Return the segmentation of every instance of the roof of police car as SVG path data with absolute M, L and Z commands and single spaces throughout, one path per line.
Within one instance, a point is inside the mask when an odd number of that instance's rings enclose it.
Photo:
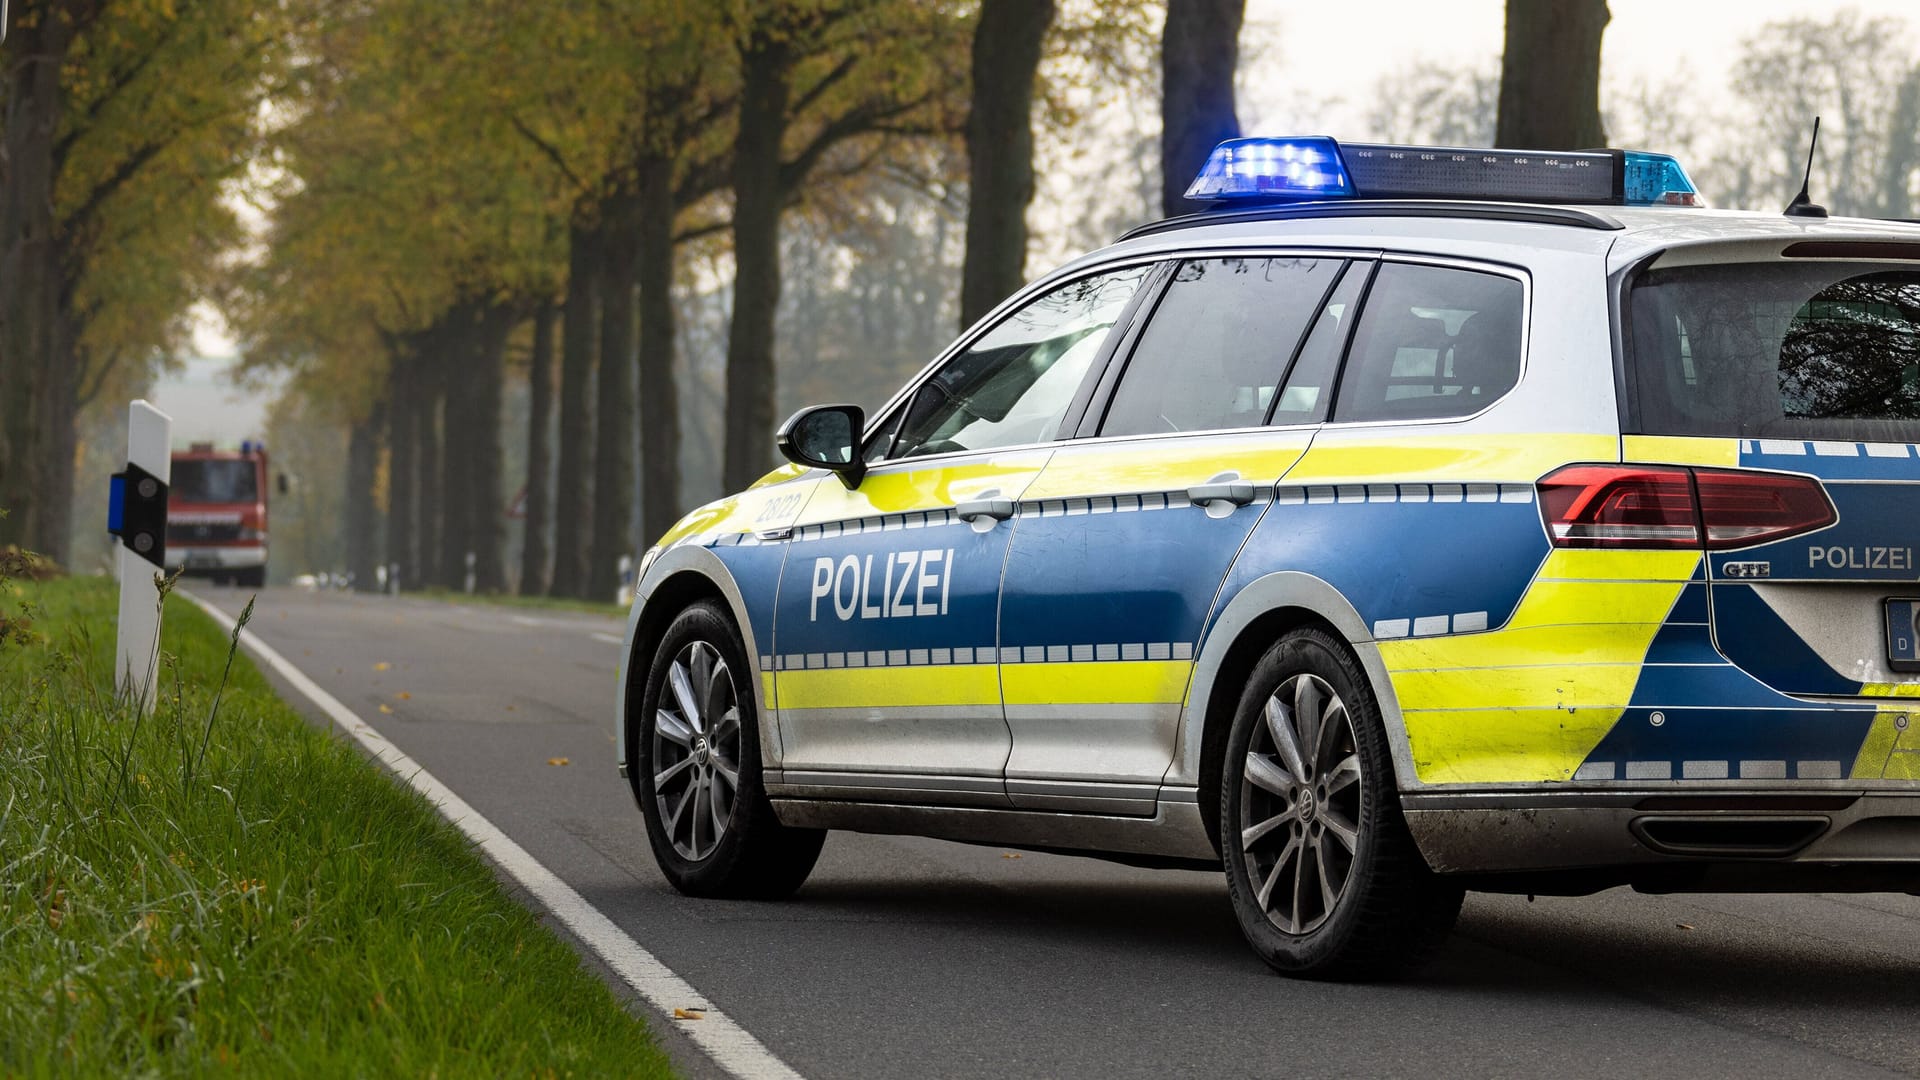
M 1379 215 L 1369 214 L 1364 200 L 1324 205 L 1329 213 L 1317 216 L 1312 207 L 1296 205 L 1267 216 L 1243 213 L 1199 214 L 1150 226 L 1061 267 L 1060 274 L 1125 255 L 1260 243 L 1275 243 L 1420 252 L 1514 262 L 1517 250 L 1605 256 L 1611 269 L 1675 247 L 1734 241 L 1787 242 L 1803 239 L 1920 241 L 1920 223 L 1872 219 L 1787 217 L 1778 211 L 1725 210 L 1670 207 L 1575 206 L 1442 201 L 1382 203 Z

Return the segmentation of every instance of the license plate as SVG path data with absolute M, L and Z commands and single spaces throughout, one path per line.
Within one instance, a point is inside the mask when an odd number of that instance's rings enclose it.
M 1891 668 L 1898 671 L 1920 671 L 1920 599 L 1902 599 L 1886 600 L 1886 624 L 1888 655 Z
M 209 555 L 192 554 L 185 557 L 183 566 L 188 569 L 204 569 L 217 568 L 219 564 L 218 557 Z

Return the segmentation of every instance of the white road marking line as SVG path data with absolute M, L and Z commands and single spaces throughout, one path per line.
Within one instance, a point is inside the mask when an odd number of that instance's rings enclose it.
M 604 961 L 652 1007 L 666 1017 L 676 1008 L 703 1010 L 703 1019 L 674 1025 L 728 1073 L 743 1080 L 801 1080 L 800 1075 L 722 1011 L 707 1004 L 705 998 L 485 817 L 249 630 L 241 635 L 241 644 L 328 715 L 333 722 L 396 775 L 437 806 L 440 812 Z M 236 620 L 204 599 L 181 592 L 231 634 Z
M 625 642 L 621 636 L 600 632 L 594 632 L 589 635 L 596 640 L 616 645 L 620 645 Z
M 545 620 L 523 615 L 511 615 L 509 620 L 520 625 L 534 627 L 540 627 L 546 625 Z

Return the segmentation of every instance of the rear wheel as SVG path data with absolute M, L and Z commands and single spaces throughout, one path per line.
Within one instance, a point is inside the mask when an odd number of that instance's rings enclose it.
M 1234 911 L 1251 946 L 1270 966 L 1287 975 L 1340 979 L 1382 978 L 1404 973 L 1428 958 L 1444 940 L 1458 914 L 1464 893 L 1433 874 L 1422 860 L 1400 813 L 1390 755 L 1376 704 L 1358 663 L 1343 643 L 1317 628 L 1292 632 L 1274 645 L 1257 665 L 1239 704 L 1223 764 L 1220 838 Z
M 238 570 L 234 576 L 235 583 L 242 588 L 260 588 L 265 586 L 266 574 L 264 567 L 255 567 Z
M 795 891 L 809 875 L 823 844 L 825 832 L 780 825 L 765 794 L 751 668 L 730 619 L 716 604 L 702 601 L 676 616 L 653 655 L 643 695 L 632 781 L 645 818 L 649 841 L 663 874 L 682 893 L 705 897 L 781 898 Z

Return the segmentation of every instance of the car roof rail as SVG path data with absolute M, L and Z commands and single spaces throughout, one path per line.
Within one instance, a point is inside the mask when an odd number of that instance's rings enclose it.
M 1343 200 L 1339 201 L 1300 202 L 1234 210 L 1211 210 L 1178 216 L 1138 226 L 1122 234 L 1116 242 L 1185 229 L 1215 225 L 1300 219 L 1368 217 L 1457 218 L 1552 225 L 1610 231 L 1624 230 L 1624 225 L 1612 216 L 1594 210 L 1565 206 L 1446 200 Z

